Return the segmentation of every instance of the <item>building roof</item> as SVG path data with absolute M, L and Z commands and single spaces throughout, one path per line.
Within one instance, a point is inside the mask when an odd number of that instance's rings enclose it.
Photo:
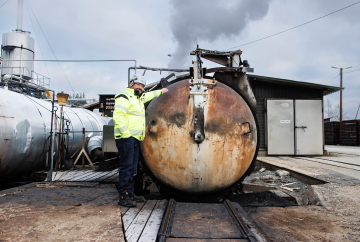
M 306 88 L 323 90 L 323 95 L 325 96 L 336 92 L 344 88 L 337 87 L 318 84 L 313 83 L 296 81 L 292 80 L 269 77 L 247 74 L 250 78 L 251 79 L 262 82 L 272 83 L 277 84 L 291 86 Z
M 95 103 L 87 104 L 83 105 L 82 107 L 86 109 L 92 108 L 93 107 L 100 104 L 98 103 L 100 102 L 93 102 Z

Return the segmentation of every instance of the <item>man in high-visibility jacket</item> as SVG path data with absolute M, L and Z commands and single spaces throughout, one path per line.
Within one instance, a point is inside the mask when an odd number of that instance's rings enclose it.
M 144 93 L 143 93 L 146 82 L 143 76 L 139 75 L 134 75 L 130 82 L 130 87 L 115 96 L 115 108 L 113 114 L 113 120 L 115 124 L 114 131 L 114 135 L 120 158 L 119 177 L 119 185 L 118 189 L 119 195 L 119 205 L 123 206 L 132 207 L 136 206 L 136 202 L 145 201 L 143 197 L 134 195 L 133 176 L 136 171 L 139 157 L 139 142 L 144 140 L 145 132 L 145 110 L 144 103 L 148 102 L 157 97 L 169 91 L 165 87 L 160 90 Z

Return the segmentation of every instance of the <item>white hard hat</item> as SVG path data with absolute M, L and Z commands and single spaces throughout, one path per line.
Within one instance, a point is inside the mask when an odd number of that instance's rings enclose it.
M 138 83 L 143 84 L 145 87 L 146 83 L 144 76 L 140 75 L 133 75 L 131 79 L 131 82 L 135 83 L 133 84 Z

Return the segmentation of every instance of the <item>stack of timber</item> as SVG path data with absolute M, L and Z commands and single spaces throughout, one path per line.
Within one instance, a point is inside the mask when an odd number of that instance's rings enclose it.
M 359 145 L 359 138 L 358 125 L 358 121 L 356 120 L 345 120 L 347 121 L 342 121 L 340 125 L 341 125 L 341 137 L 340 144 L 343 145 L 355 146 Z
M 324 125 L 325 143 L 327 145 L 335 145 L 339 144 L 340 127 L 340 123 L 337 121 L 333 122 L 325 122 Z

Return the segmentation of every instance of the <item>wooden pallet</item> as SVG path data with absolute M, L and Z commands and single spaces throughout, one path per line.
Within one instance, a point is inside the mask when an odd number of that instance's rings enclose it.
M 98 171 L 83 169 L 74 169 L 76 170 L 62 171 L 54 171 L 52 175 L 52 181 L 57 182 L 105 182 L 110 183 L 117 182 L 118 180 L 119 172 L 118 174 L 118 169 L 115 169 L 111 171 Z
M 157 236 L 168 200 L 148 200 L 142 203 L 138 203 L 136 207 L 133 208 L 121 207 L 122 219 L 123 224 L 123 228 L 127 242 L 131 242 L 135 241 L 144 242 L 156 241 Z

